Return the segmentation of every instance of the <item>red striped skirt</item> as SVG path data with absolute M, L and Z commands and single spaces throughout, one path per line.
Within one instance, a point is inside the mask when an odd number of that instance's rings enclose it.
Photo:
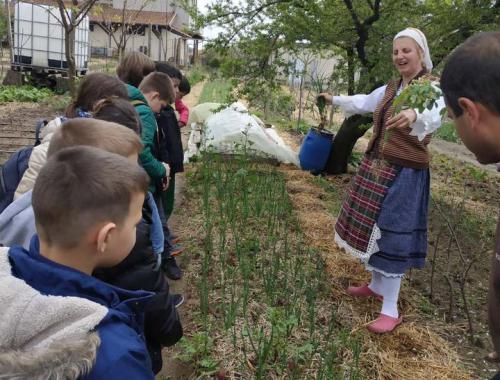
M 341 238 L 343 247 L 359 256 L 367 252 L 372 234 L 373 228 L 379 216 L 382 204 L 388 191 L 399 171 L 398 167 L 383 160 L 371 158 L 365 155 L 358 171 L 353 179 L 347 196 L 343 203 L 335 228 L 336 235 Z

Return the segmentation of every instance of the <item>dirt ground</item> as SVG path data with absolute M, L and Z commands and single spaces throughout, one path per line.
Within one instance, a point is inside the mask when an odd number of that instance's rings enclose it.
M 39 104 L 35 103 L 8 103 L 0 105 L 0 164 L 7 160 L 12 153 L 25 146 L 34 144 L 35 138 L 36 122 L 41 119 L 51 119 L 56 116 L 55 112 L 48 107 L 43 107 Z

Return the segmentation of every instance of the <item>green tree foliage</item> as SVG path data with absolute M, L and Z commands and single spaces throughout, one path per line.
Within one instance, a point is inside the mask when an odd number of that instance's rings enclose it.
M 7 37 L 7 27 L 8 23 L 7 21 L 7 17 L 5 13 L 5 3 L 4 1 L 0 1 L 0 40 L 4 41 Z
M 442 62 L 454 47 L 476 32 L 497 29 L 500 22 L 500 0 L 390 0 L 386 1 L 376 0 L 251 0 L 240 2 L 229 0 L 214 0 L 206 15 L 199 18 L 200 25 L 214 24 L 225 29 L 212 45 L 225 57 L 221 65 L 224 74 L 237 77 L 243 84 L 244 92 L 251 97 L 267 97 L 280 85 L 280 79 L 286 78 L 291 69 L 284 58 L 286 54 L 298 54 L 306 45 L 311 52 L 331 51 L 340 60 L 331 78 L 334 93 L 367 93 L 397 74 L 391 63 L 392 39 L 397 32 L 409 26 L 420 28 L 427 35 L 433 59 L 438 72 Z M 362 128 L 356 133 L 350 133 L 341 143 L 351 149 L 357 139 L 367 130 L 361 126 L 367 123 L 366 118 L 356 118 L 344 123 L 343 128 Z M 350 149 L 337 158 L 343 161 L 336 172 L 345 171 Z

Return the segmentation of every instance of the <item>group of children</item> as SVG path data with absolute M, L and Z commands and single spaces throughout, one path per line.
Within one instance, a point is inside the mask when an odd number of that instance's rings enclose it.
M 169 293 L 167 278 L 179 279 L 182 274 L 175 257 L 184 250 L 168 227 L 168 220 L 173 210 L 176 173 L 183 171 L 183 153 L 180 128 L 186 124 L 189 110 L 180 99 L 190 91 L 188 81 L 176 67 L 163 63 L 155 63 L 142 53 L 131 52 L 118 63 L 117 77 L 100 73 L 90 73 L 82 80 L 75 101 L 67 108 L 65 116 L 52 120 L 41 129 L 41 142 L 31 150 L 26 170 L 22 173 L 14 195 L 0 215 L 0 273 L 0 299 L 5 312 L 0 322 L 0 373 L 7 378 L 153 379 L 162 367 L 161 347 L 173 345 L 183 336 L 182 326 L 176 308 L 183 303 L 183 295 Z M 174 109 L 178 109 L 179 121 Z

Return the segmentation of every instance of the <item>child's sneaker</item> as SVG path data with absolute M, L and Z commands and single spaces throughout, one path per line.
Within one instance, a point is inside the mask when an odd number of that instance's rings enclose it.
M 368 286 L 369 285 L 365 285 L 363 286 L 355 287 L 350 285 L 347 289 L 347 293 L 352 296 L 357 297 L 374 297 L 381 301 L 384 300 L 382 296 L 372 291 Z
M 375 333 L 387 333 L 393 331 L 397 326 L 401 324 L 403 320 L 402 315 L 398 318 L 391 317 L 384 314 L 380 314 L 378 318 L 374 321 L 370 323 L 367 327 L 368 330 Z
M 170 296 L 173 303 L 175 307 L 176 308 L 180 307 L 184 302 L 184 297 L 180 294 L 171 294 Z
M 169 279 L 175 280 L 179 280 L 182 276 L 182 272 L 180 268 L 176 262 L 175 257 L 169 257 L 163 260 L 162 261 L 162 268 Z
M 182 239 L 178 236 L 172 235 L 174 236 L 170 239 L 170 243 L 173 245 L 176 245 L 182 241 Z
M 184 252 L 185 248 L 179 244 L 175 244 L 171 246 L 170 251 L 170 255 L 171 257 L 175 257 L 179 255 L 183 252 Z

